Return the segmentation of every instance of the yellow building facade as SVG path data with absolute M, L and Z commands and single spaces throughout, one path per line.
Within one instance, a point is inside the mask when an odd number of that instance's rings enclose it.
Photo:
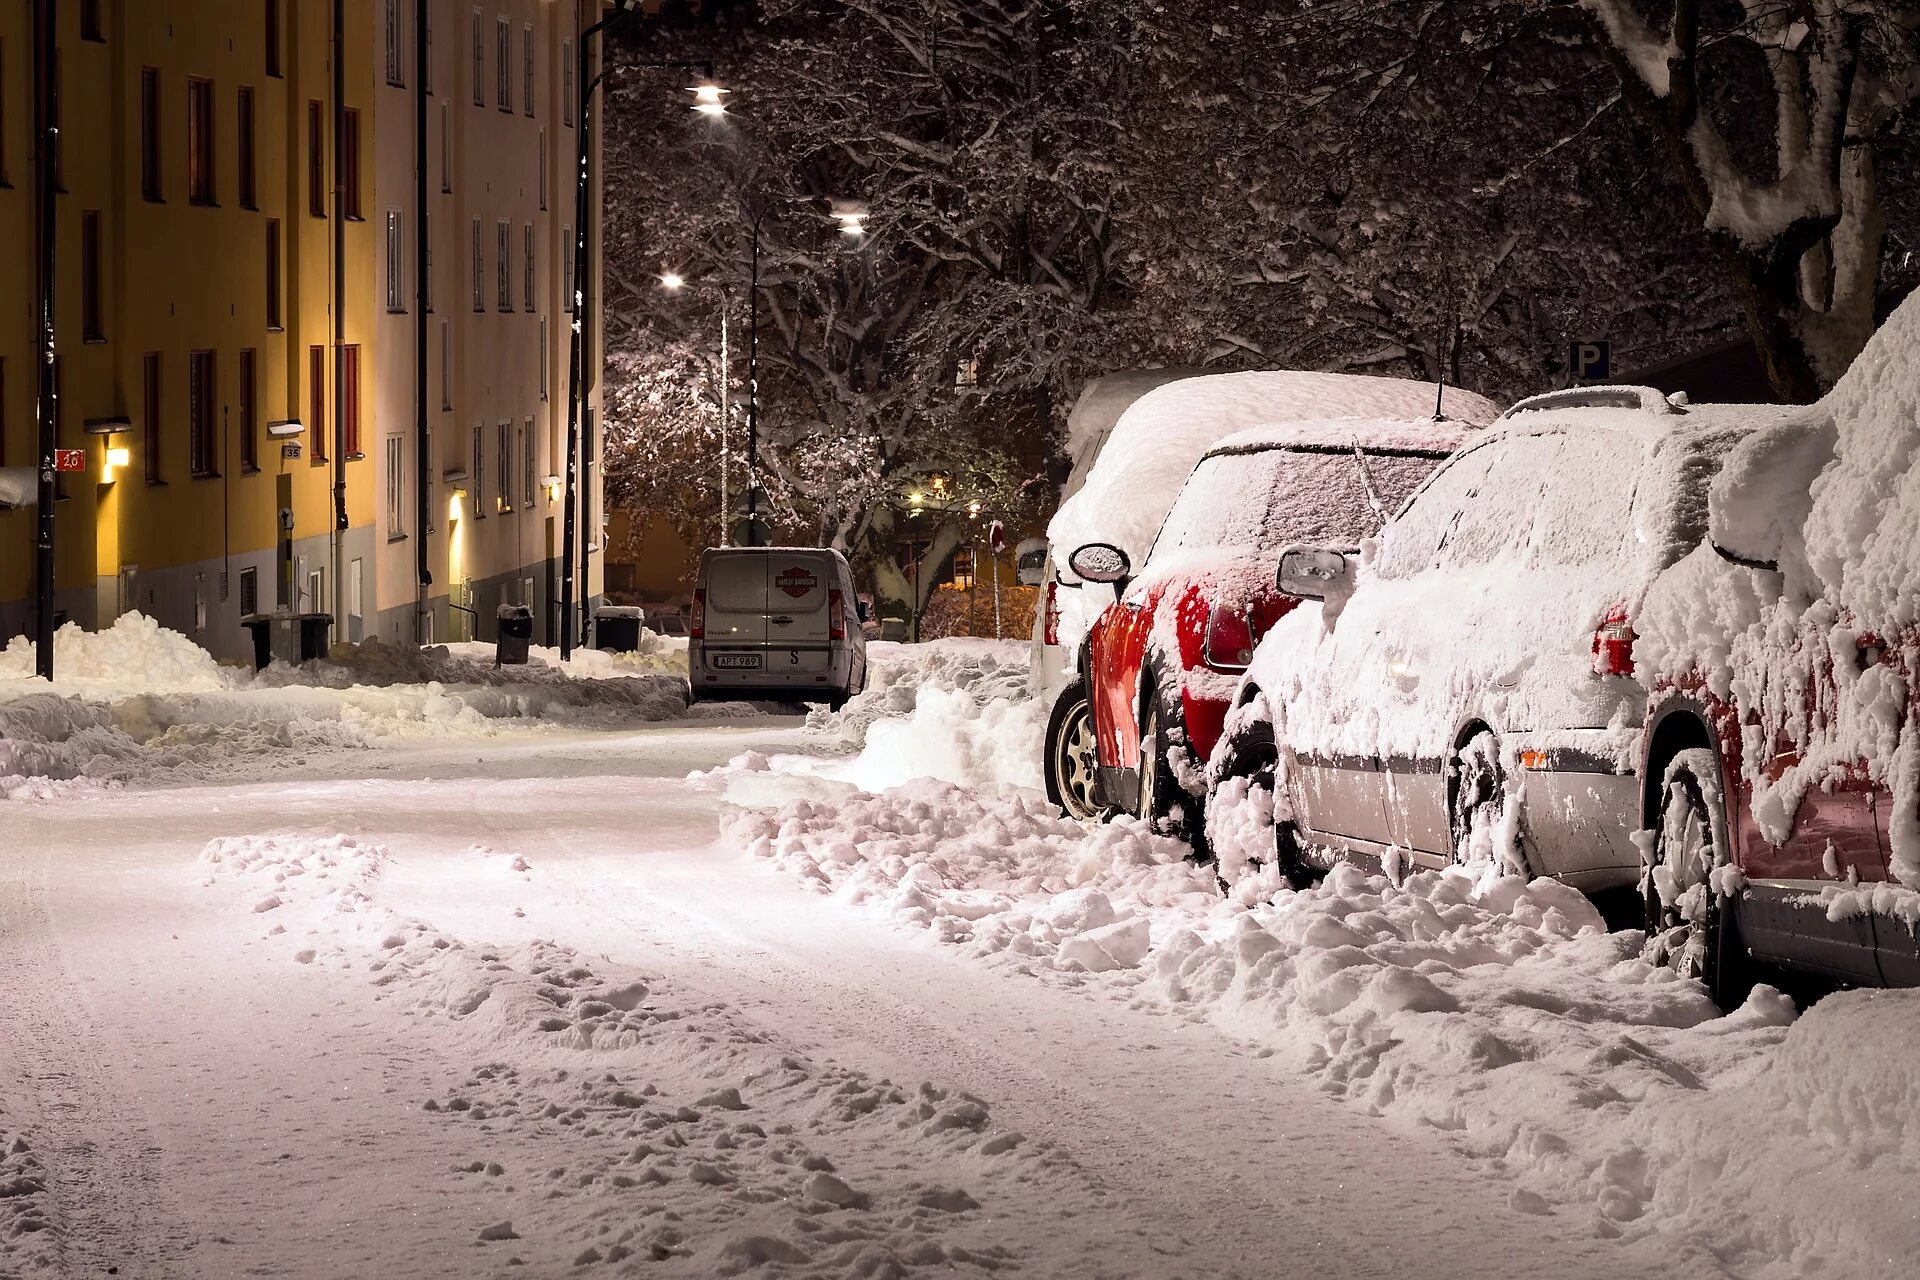
M 251 652 L 241 616 L 280 609 L 331 614 L 335 639 L 412 638 L 418 575 L 408 539 L 428 537 L 435 637 L 475 633 L 447 604 L 511 600 L 549 588 L 546 478 L 560 469 L 566 398 L 559 205 L 570 208 L 572 156 L 561 61 L 599 0 L 426 0 L 434 31 L 430 154 L 435 306 L 449 323 L 431 324 L 433 389 L 431 501 L 444 512 L 474 473 L 513 476 L 514 511 L 489 507 L 485 534 L 419 515 L 413 484 L 416 430 L 411 284 L 396 295 L 390 270 L 409 280 L 421 264 L 389 262 L 398 219 L 413 216 L 415 126 L 411 56 L 415 0 L 59 0 L 57 36 L 60 93 L 55 287 L 59 446 L 83 451 L 85 470 L 61 474 L 56 512 L 56 618 L 99 627 L 136 608 L 231 660 Z M 0 468 L 37 466 L 32 0 L 3 0 L 0 24 Z M 0 640 L 33 630 L 35 509 L 0 510 Z M 508 270 L 515 290 L 510 316 L 494 292 Z M 496 100 L 509 75 L 518 97 L 510 116 Z M 390 459 L 408 467 L 397 512 Z M 485 279 L 486 307 L 472 305 L 470 276 Z M 468 242 L 484 205 L 484 244 Z M 472 459 L 476 421 L 487 453 Z

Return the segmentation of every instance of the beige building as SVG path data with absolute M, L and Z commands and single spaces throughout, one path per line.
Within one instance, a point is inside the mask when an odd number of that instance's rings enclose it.
M 427 410 L 432 460 L 425 513 L 417 495 L 415 152 L 414 0 L 61 0 L 56 36 L 61 144 L 50 154 L 57 179 L 55 329 L 59 445 L 82 452 L 85 470 L 61 474 L 56 509 L 56 618 L 98 627 L 136 608 L 233 660 L 249 652 L 241 616 L 278 609 L 330 613 L 336 638 L 414 637 L 420 537 L 426 540 L 432 637 L 492 636 L 495 603 L 534 602 L 539 636 L 548 635 L 562 520 L 554 476 L 564 473 L 569 235 L 578 108 L 565 106 L 578 32 L 597 17 L 602 0 L 426 0 L 431 25 L 427 160 L 430 228 Z M 0 10 L 0 284 L 14 305 L 0 307 L 0 467 L 37 464 L 33 0 Z M 0 510 L 0 640 L 32 631 L 34 509 Z M 597 439 L 598 324 L 588 323 L 586 440 Z M 582 468 L 586 541 L 600 542 L 598 469 Z M 599 592 L 598 554 L 588 558 L 588 595 Z M 587 316 L 597 316 L 597 279 L 587 286 Z

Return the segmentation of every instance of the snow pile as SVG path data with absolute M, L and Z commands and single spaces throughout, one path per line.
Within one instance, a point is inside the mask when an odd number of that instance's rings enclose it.
M 290 962 L 365 984 L 370 1005 L 352 1016 L 392 1025 L 395 1036 L 416 1045 L 442 1027 L 472 1061 L 411 1101 L 435 1145 L 466 1152 L 447 1168 L 447 1212 L 481 1210 L 470 1227 L 474 1249 L 496 1251 L 489 1265 L 527 1265 L 538 1275 L 640 1260 L 674 1275 L 728 1275 L 776 1263 L 776 1272 L 872 1276 L 998 1271 L 1014 1260 L 998 1236 L 1006 1213 L 1045 1171 L 1043 1152 L 995 1122 L 989 1103 L 930 1081 L 904 1087 L 786 1049 L 723 1003 L 545 939 L 496 946 L 461 938 L 389 906 L 409 850 L 352 835 L 289 831 L 218 837 L 201 852 L 206 882 Z M 538 873 L 538 863 L 476 846 L 460 864 L 434 868 L 434 880 L 469 878 L 491 896 Z
M 970 787 L 1041 787 L 1040 756 L 1047 710 L 1030 697 L 1027 682 L 1028 647 L 1024 642 L 953 638 L 917 645 L 875 643 L 868 646 L 870 667 L 867 688 L 837 712 L 814 710 L 807 722 L 834 745 L 860 752 L 853 760 L 834 765 L 831 775 L 876 791 L 920 777 L 939 778 Z
M 90 632 L 71 622 L 55 630 L 54 659 L 58 686 L 104 698 L 118 692 L 190 692 L 223 689 L 227 676 L 206 650 L 141 613 L 122 614 L 108 629 Z M 0 682 L 29 680 L 35 677 L 36 645 L 26 636 L 16 636 L 0 654 Z M 0 683 L 0 698 L 7 694 Z
M 1186 846 L 1127 818 L 1089 830 L 1057 814 L 1043 797 L 1030 793 L 977 795 L 947 782 L 921 780 L 877 795 L 836 783 L 817 783 L 812 796 L 790 800 L 776 810 L 736 809 L 723 821 L 722 838 L 772 862 L 823 893 L 871 907 L 905 924 L 924 927 L 975 956 L 1007 955 L 1019 962 L 1077 972 L 1132 969 L 1147 956 L 1158 910 L 1195 911 L 1218 899 L 1210 872 L 1188 862 Z M 734 775 L 728 799 L 751 804 L 765 799 L 766 774 L 744 769 Z
M 1061 567 L 1073 549 L 1092 540 L 1115 543 L 1139 564 L 1188 473 L 1211 446 L 1236 433 L 1271 423 L 1360 417 L 1409 421 L 1433 413 L 1434 387 L 1401 379 L 1312 372 L 1272 371 L 1221 374 L 1175 380 L 1145 393 L 1120 416 L 1079 492 L 1060 506 L 1047 532 Z M 1498 416 L 1498 406 L 1472 393 L 1448 387 L 1443 404 L 1448 418 L 1483 426 Z
M 25 1273 L 58 1274 L 60 1232 L 50 1213 L 46 1173 L 26 1136 L 11 1129 L 6 1108 L 0 1104 L 0 1262 Z

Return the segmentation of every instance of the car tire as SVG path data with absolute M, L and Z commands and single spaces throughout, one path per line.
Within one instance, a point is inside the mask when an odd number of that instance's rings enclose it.
M 1449 831 L 1454 863 L 1468 865 L 1483 861 L 1488 854 L 1499 856 L 1502 871 L 1527 875 L 1526 859 L 1520 832 L 1513 833 L 1511 849 L 1498 849 L 1499 825 L 1504 819 L 1507 800 L 1507 782 L 1497 740 L 1491 731 L 1483 728 L 1472 734 L 1455 749 L 1450 764 L 1448 795 Z
M 1143 725 L 1140 752 L 1138 800 L 1135 813 L 1155 830 L 1186 842 L 1195 861 L 1204 861 L 1211 857 L 1205 839 L 1203 801 L 1192 796 L 1181 787 L 1168 762 L 1171 747 L 1167 727 L 1169 718 L 1157 694 L 1147 698 L 1147 714 Z
M 1097 754 L 1091 708 L 1083 681 L 1075 679 L 1055 699 L 1046 730 L 1043 771 L 1048 800 L 1069 816 L 1085 822 L 1102 819 L 1107 812 L 1098 795 Z
M 1715 874 L 1730 862 L 1724 801 L 1720 793 L 1720 769 L 1713 750 L 1691 747 L 1674 755 L 1664 766 L 1651 839 L 1642 841 L 1643 865 L 1640 885 L 1645 917 L 1647 958 L 1702 982 L 1714 1003 L 1724 1011 L 1743 1004 L 1751 985 L 1734 915 L 1724 894 L 1716 891 Z
M 1216 759 L 1206 809 L 1209 820 L 1214 813 L 1213 794 L 1220 784 L 1230 779 L 1244 780 L 1255 786 L 1264 785 L 1270 792 L 1278 789 L 1279 758 L 1271 722 L 1260 720 L 1244 725 L 1229 736 Z M 1318 877 L 1301 856 L 1297 832 L 1291 822 L 1275 819 L 1272 830 L 1272 841 L 1268 856 L 1295 890 L 1308 888 Z M 1208 841 L 1220 866 L 1220 846 L 1208 831 Z M 1218 873 L 1223 889 L 1231 889 L 1227 867 Z M 1248 872 L 1258 872 L 1267 862 L 1249 859 Z

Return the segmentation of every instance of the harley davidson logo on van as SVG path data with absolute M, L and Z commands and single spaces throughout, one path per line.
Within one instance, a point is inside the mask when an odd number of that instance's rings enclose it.
M 781 572 L 775 579 L 775 586 L 796 600 L 803 597 L 818 587 L 818 577 L 814 572 L 797 567 L 793 567 Z

